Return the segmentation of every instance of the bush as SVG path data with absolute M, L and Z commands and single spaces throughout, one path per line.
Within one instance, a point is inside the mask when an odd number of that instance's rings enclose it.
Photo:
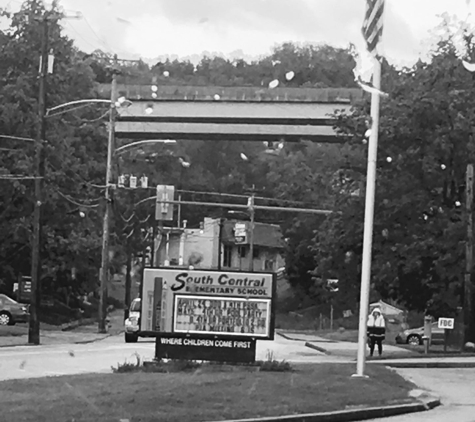
M 289 362 L 285 361 L 286 360 L 278 361 L 276 360 L 272 351 L 268 350 L 266 354 L 266 360 L 262 361 L 258 361 L 259 371 L 280 372 L 288 372 L 293 370 Z
M 126 361 L 121 364 L 119 363 L 117 367 L 112 367 L 112 371 L 115 373 L 146 372 L 153 373 L 185 372 L 195 370 L 201 367 L 202 363 L 196 361 L 180 360 L 156 360 L 149 362 L 143 362 L 138 354 L 136 354 L 136 363 Z
M 119 363 L 116 367 L 112 367 L 113 373 L 134 373 L 138 372 L 155 373 L 168 373 L 193 371 L 201 368 L 208 369 L 223 367 L 250 367 L 258 369 L 260 371 L 283 372 L 288 372 L 293 370 L 289 362 L 285 361 L 278 361 L 274 359 L 273 352 L 269 351 L 267 353 L 266 360 L 247 363 L 237 363 L 209 362 L 205 363 L 191 360 L 176 360 L 172 359 L 164 360 L 156 360 L 148 362 L 142 361 L 139 355 L 135 354 L 136 362 L 129 362 Z

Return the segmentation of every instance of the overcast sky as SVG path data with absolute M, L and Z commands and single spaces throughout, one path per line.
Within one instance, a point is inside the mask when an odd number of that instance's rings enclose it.
M 152 59 L 166 55 L 175 55 L 182 58 L 206 52 L 219 53 L 226 56 L 242 54 L 246 58 L 269 54 L 274 45 L 287 41 L 321 43 L 345 47 L 351 42 L 361 46 L 362 40 L 360 29 L 364 14 L 365 0 L 59 0 L 69 14 L 79 10 L 84 17 L 78 20 L 68 19 L 63 22 L 66 34 L 75 40 L 78 47 L 85 51 L 91 51 L 98 48 L 118 54 L 122 58 L 137 58 Z M 427 48 L 430 32 L 440 21 L 439 15 L 446 12 L 460 16 L 464 20 L 467 16 L 467 0 L 387 0 L 384 21 L 383 46 L 386 57 L 395 64 L 412 64 Z M 0 7 L 8 5 L 11 10 L 17 9 L 22 2 L 18 0 L 0 0 Z M 474 4 L 470 4 L 473 15 L 469 18 L 475 22 Z

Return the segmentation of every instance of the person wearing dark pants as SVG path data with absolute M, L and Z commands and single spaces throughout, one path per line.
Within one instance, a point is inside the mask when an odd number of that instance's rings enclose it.
M 376 344 L 378 347 L 378 352 L 381 357 L 383 349 L 382 343 L 385 338 L 385 321 L 380 309 L 379 308 L 375 308 L 370 315 L 368 319 L 367 328 L 367 333 L 369 341 L 370 352 L 370 356 L 373 356 Z

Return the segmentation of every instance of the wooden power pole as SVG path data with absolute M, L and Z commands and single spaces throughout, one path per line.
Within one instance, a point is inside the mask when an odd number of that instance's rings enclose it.
M 254 272 L 254 249 L 255 215 L 255 187 L 253 186 L 250 198 L 249 199 L 249 207 L 250 219 L 249 242 L 250 247 L 249 251 L 249 272 Z
M 109 249 L 110 227 L 110 220 L 112 212 L 112 197 L 111 193 L 112 183 L 113 157 L 114 153 L 116 108 L 117 94 L 117 72 L 116 68 L 117 58 L 115 58 L 114 68 L 112 70 L 112 76 L 109 121 L 106 172 L 105 211 L 103 221 L 102 256 L 100 274 L 100 302 L 98 312 L 98 333 L 105 333 L 107 330 L 106 326 L 107 308 L 107 291 L 109 276 Z
M 464 280 L 463 300 L 464 332 L 464 343 L 475 340 L 473 330 L 474 325 L 472 307 L 473 306 L 472 299 L 473 290 L 472 285 L 473 259 L 473 194 L 474 172 L 473 164 L 467 164 L 466 181 L 466 210 L 467 228 L 466 251 L 466 268 Z
M 41 54 L 39 82 L 38 116 L 39 120 L 36 143 L 35 168 L 35 192 L 34 215 L 33 228 L 34 234 L 32 248 L 31 277 L 31 288 L 30 311 L 28 338 L 28 343 L 38 345 L 40 344 L 40 330 L 39 311 L 41 299 L 41 247 L 43 192 L 43 178 L 45 173 L 44 154 L 46 103 L 46 77 L 48 70 L 48 14 L 45 13 L 41 21 L 42 27 Z

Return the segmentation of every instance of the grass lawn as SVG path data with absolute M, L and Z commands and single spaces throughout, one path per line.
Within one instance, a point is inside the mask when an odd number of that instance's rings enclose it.
M 202 367 L 193 372 L 167 373 L 96 374 L 7 381 L 0 383 L 0 398 L 1 420 L 7 422 L 59 422 L 112 421 L 117 422 L 121 419 L 128 419 L 132 422 L 165 421 L 169 422 L 188 421 L 210 421 L 328 411 L 360 406 L 373 406 L 411 401 L 407 392 L 415 386 L 381 365 L 367 366 L 368 379 L 351 378 L 356 365 L 338 364 L 297 365 L 292 372 L 260 372 L 242 368 L 226 371 L 222 369 Z

